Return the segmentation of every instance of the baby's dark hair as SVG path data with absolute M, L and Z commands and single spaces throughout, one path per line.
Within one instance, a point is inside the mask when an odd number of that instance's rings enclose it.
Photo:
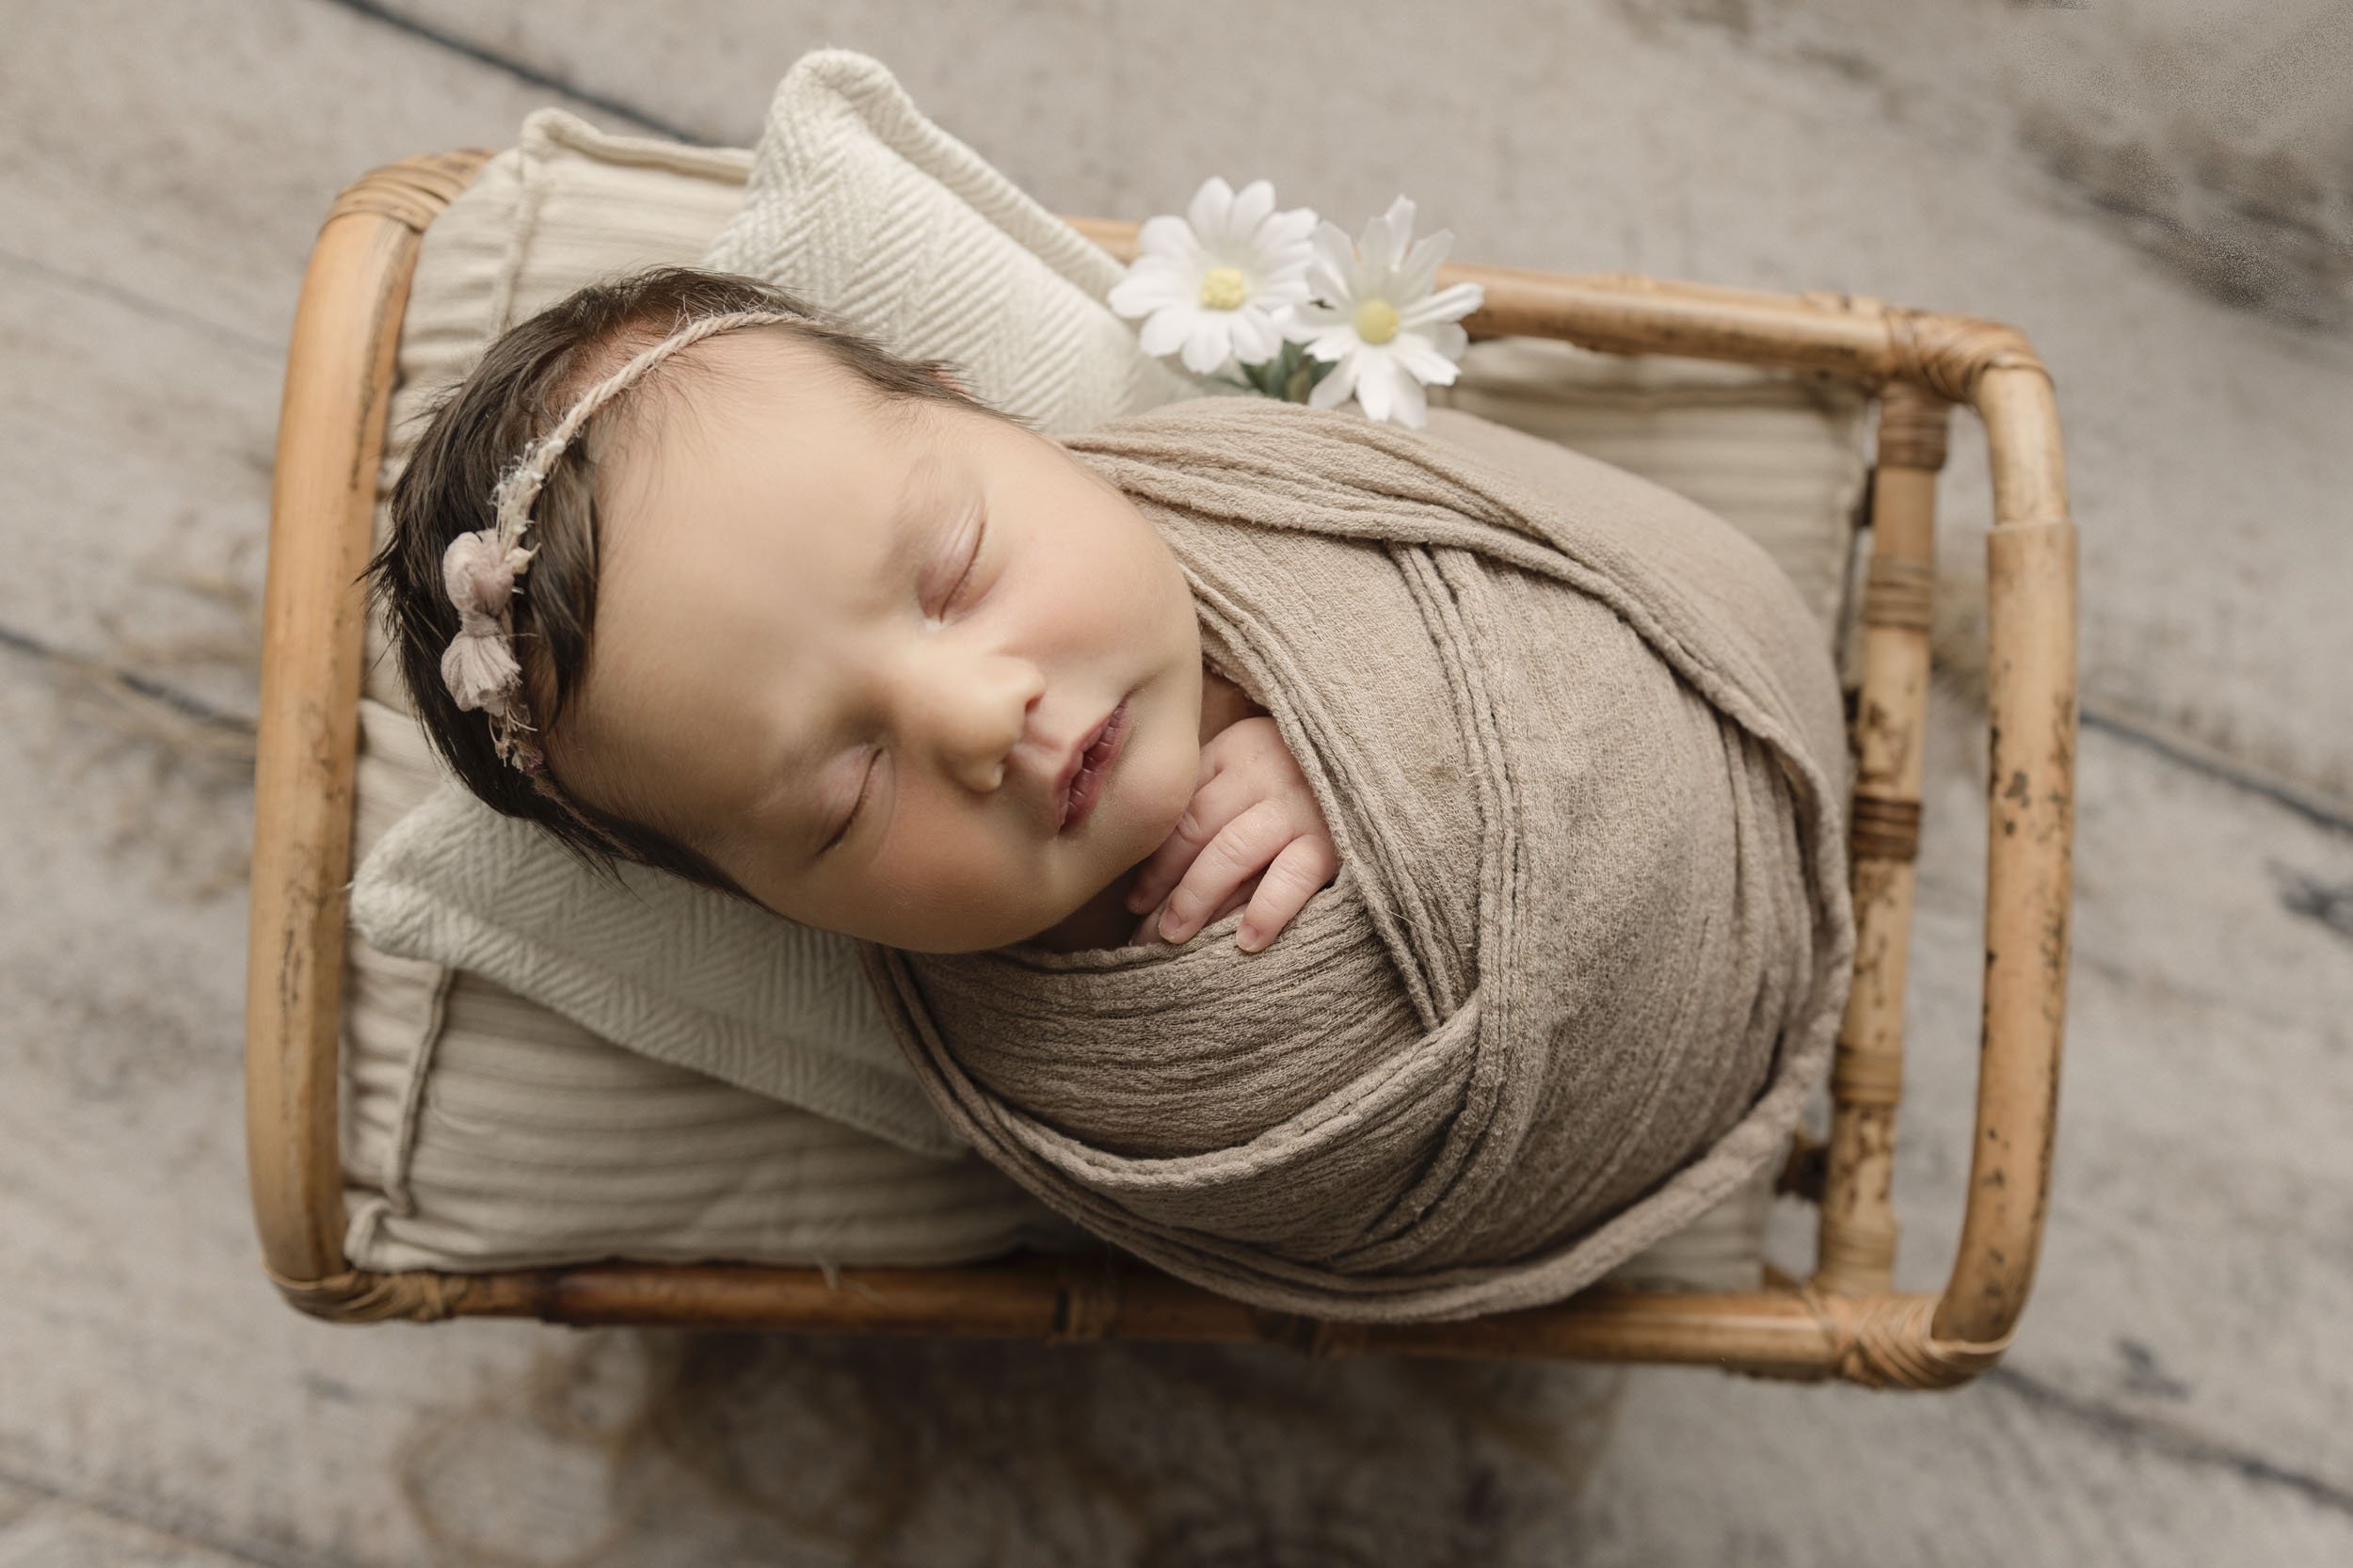
M 819 348 L 854 376 L 874 412 L 905 414 L 925 402 L 948 403 L 1034 428 L 951 385 L 958 368 L 949 361 L 901 358 L 782 290 L 749 278 L 669 266 L 586 286 L 496 339 L 463 380 L 439 400 L 389 498 L 390 536 L 366 568 L 371 609 L 386 616 L 408 692 L 431 746 L 476 796 L 501 813 L 537 824 L 595 872 L 617 881 L 617 861 L 645 865 L 747 902 L 757 902 L 711 860 L 666 831 L 575 799 L 550 770 L 532 777 L 499 757 L 488 714 L 460 708 L 440 676 L 443 654 L 459 629 L 459 614 L 444 587 L 443 556 L 454 537 L 495 526 L 494 488 L 533 441 L 552 429 L 584 392 L 636 354 L 700 318 L 750 311 L 781 311 L 808 319 L 733 329 L 786 332 Z M 584 678 L 596 609 L 600 530 L 599 468 L 615 432 L 693 373 L 691 349 L 666 359 L 597 413 L 552 465 L 531 511 L 531 559 L 511 599 L 512 637 L 533 728 L 550 732 Z

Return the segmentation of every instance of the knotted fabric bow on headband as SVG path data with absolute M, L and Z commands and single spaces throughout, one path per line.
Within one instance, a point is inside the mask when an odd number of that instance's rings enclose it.
M 544 753 L 526 737 L 534 734 L 522 688 L 520 667 L 514 651 L 511 603 L 518 578 L 536 552 L 522 544 L 534 504 L 554 462 L 597 410 L 672 354 L 711 335 L 735 328 L 811 319 L 792 312 L 743 311 L 698 318 L 637 355 L 604 380 L 588 390 L 551 431 L 532 443 L 493 491 L 494 525 L 453 537 L 443 554 L 444 587 L 460 616 L 459 629 L 443 654 L 440 669 L 445 685 L 460 710 L 486 712 L 498 757 L 531 776 L 544 770 Z

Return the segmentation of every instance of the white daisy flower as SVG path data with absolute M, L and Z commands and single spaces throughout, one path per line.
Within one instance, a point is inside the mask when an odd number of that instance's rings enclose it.
M 1276 213 L 1272 183 L 1260 179 L 1236 194 L 1223 178 L 1211 177 L 1197 190 L 1183 219 L 1168 214 L 1150 218 L 1139 231 L 1140 255 L 1107 298 L 1113 311 L 1125 317 L 1147 316 L 1139 335 L 1143 352 L 1157 357 L 1179 351 L 1186 369 L 1205 376 L 1235 363 L 1259 365 L 1282 351 L 1282 313 L 1309 296 L 1305 277 L 1317 216 L 1310 208 Z
M 1440 230 L 1408 248 L 1416 204 L 1401 194 L 1385 215 L 1369 220 L 1355 246 L 1338 226 L 1325 221 L 1315 229 L 1308 280 L 1317 300 L 1295 307 L 1285 335 L 1305 344 L 1313 359 L 1338 363 L 1315 385 L 1308 400 L 1312 407 L 1334 408 L 1353 393 L 1368 418 L 1422 427 L 1428 420 L 1423 384 L 1451 385 L 1468 337 L 1459 321 L 1483 303 L 1483 289 L 1477 283 L 1458 283 L 1433 295 L 1434 273 L 1452 243 L 1451 231 Z

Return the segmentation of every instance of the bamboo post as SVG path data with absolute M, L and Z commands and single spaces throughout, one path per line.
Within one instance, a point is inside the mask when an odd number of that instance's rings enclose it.
M 1901 1096 L 1905 987 L 1921 807 L 1922 744 L 1928 696 L 1935 484 L 1945 456 L 1948 404 L 1928 392 L 1896 381 L 1881 395 L 1872 503 L 1872 540 L 1864 607 L 1864 672 L 1855 727 L 1857 763 L 1850 824 L 1857 960 L 1832 1074 L 1833 1125 L 1827 1156 L 1815 1285 L 1823 1290 L 1858 1294 L 1890 1288 L 1897 1240 L 1892 1193 L 1895 1127 Z
M 339 1047 L 364 614 L 358 580 L 368 553 L 377 468 L 405 305 L 422 232 L 488 154 L 474 152 L 415 159 L 376 170 L 343 193 L 326 218 L 309 264 L 292 333 L 281 410 L 264 591 L 264 647 L 258 723 L 248 978 L 246 1079 L 249 1185 L 266 1265 L 279 1278 L 312 1282 L 345 1272 L 338 1101 Z

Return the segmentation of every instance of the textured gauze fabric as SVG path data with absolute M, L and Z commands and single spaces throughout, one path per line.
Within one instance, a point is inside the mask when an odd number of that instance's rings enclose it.
M 1068 449 L 1127 494 L 1169 542 L 1193 590 L 1205 654 L 1271 711 L 1330 824 L 1343 868 L 1264 952 L 1240 953 L 1233 913 L 1182 945 L 928 955 L 861 942 L 859 960 L 933 1104 L 983 1155 L 1076 1223 L 1183 1278 L 1264 1307 L 1359 1320 L 1448 1320 L 1557 1301 L 1697 1216 L 1776 1154 L 1829 1056 L 1854 947 L 1842 824 L 1847 763 L 1840 697 L 1822 632 L 1772 560 L 1713 513 L 1627 472 L 1457 410 L 1433 409 L 1425 431 L 1267 399 L 1194 399 L 1120 419 L 1065 440 Z

